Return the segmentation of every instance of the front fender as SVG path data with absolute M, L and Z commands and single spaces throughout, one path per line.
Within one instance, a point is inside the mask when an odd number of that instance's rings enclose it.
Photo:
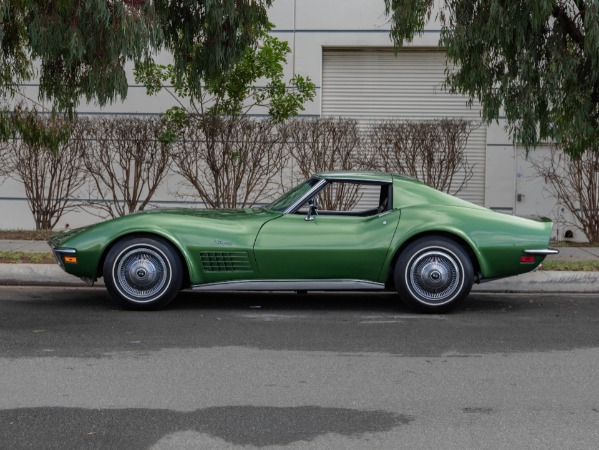
M 66 268 L 67 272 L 77 276 L 95 279 L 101 272 L 103 258 L 115 242 L 128 236 L 137 235 L 152 235 L 157 236 L 171 243 L 181 254 L 187 266 L 192 285 L 229 278 L 232 273 L 209 273 L 203 270 L 201 256 L 202 252 L 224 253 L 231 252 L 246 252 L 250 266 L 250 273 L 246 273 L 245 277 L 252 277 L 252 272 L 256 273 L 253 246 L 258 231 L 264 222 L 272 217 L 264 215 L 249 215 L 227 220 L 209 217 L 201 217 L 191 214 L 135 214 L 100 223 L 56 241 L 61 247 L 76 249 L 79 262 Z

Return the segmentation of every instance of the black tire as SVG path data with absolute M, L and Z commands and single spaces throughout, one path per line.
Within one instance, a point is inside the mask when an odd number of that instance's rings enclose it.
M 154 310 L 162 308 L 169 304 L 177 295 L 182 287 L 183 279 L 183 266 L 179 256 L 172 246 L 161 239 L 149 237 L 133 237 L 120 240 L 109 250 L 103 266 L 103 274 L 106 287 L 112 298 L 122 306 L 128 309 L 147 310 Z
M 473 284 L 474 274 L 472 262 L 469 256 L 461 246 L 452 240 L 438 236 L 434 236 L 419 239 L 411 243 L 403 250 L 396 263 L 394 276 L 395 285 L 402 301 L 411 309 L 419 312 L 430 313 L 446 313 L 458 306 L 469 294 Z

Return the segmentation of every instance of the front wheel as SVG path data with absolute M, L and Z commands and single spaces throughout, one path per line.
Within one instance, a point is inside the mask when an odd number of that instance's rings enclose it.
M 179 256 L 172 246 L 160 239 L 148 237 L 132 237 L 123 239 L 115 244 L 108 253 L 103 266 L 103 274 L 107 290 L 114 299 L 123 306 L 129 309 L 149 310 L 162 308 L 171 302 L 181 289 L 183 280 L 183 267 Z
M 394 281 L 401 299 L 410 308 L 420 312 L 433 313 L 445 313 L 454 308 L 467 297 L 472 287 L 474 276 L 472 263 L 467 253 L 460 245 L 449 239 L 442 237 L 429 237 L 416 240 L 408 245 L 402 252 L 395 265 Z

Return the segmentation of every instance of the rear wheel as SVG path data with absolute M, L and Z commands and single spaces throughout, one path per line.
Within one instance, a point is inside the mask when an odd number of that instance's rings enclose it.
M 104 262 L 103 273 L 106 287 L 111 296 L 119 303 L 126 308 L 144 310 L 159 309 L 170 303 L 176 296 L 182 287 L 183 277 L 183 267 L 179 256 L 172 246 L 161 239 L 148 237 L 134 237 L 123 239 L 115 244 L 110 250 Z
M 433 313 L 444 313 L 453 309 L 467 297 L 472 287 L 474 275 L 472 263 L 467 253 L 460 245 L 449 239 L 442 237 L 427 237 L 411 242 L 402 252 L 395 267 L 394 280 L 401 299 L 409 307 L 420 312 Z

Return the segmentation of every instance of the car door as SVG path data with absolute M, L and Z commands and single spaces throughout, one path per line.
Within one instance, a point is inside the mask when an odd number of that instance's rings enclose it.
M 322 207 L 318 214 L 308 215 L 308 206 L 301 207 L 295 212 L 283 215 L 266 223 L 260 230 L 255 243 L 254 252 L 261 279 L 347 279 L 377 281 L 381 278 L 381 270 L 399 221 L 399 211 L 390 209 L 386 206 L 391 204 L 388 197 L 391 192 L 387 185 L 348 186 L 339 186 L 335 188 L 333 183 L 328 189 L 318 194 Z M 361 190 L 357 204 L 348 206 L 351 202 L 340 200 L 339 191 Z

